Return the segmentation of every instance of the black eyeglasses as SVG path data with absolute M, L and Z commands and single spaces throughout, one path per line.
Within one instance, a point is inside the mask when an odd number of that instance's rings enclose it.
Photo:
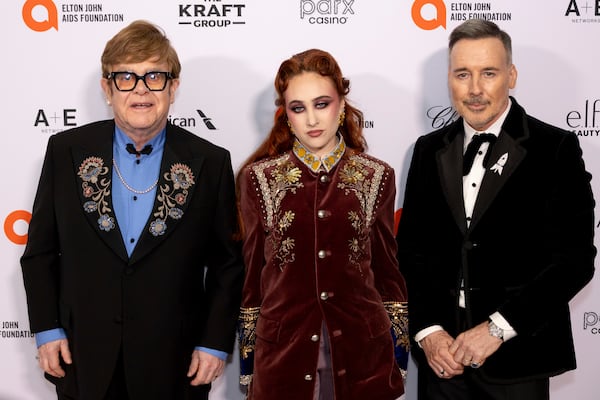
M 107 75 L 107 79 L 112 79 L 118 91 L 133 91 L 136 86 L 138 81 L 142 80 L 146 86 L 150 91 L 161 91 L 165 89 L 168 80 L 173 78 L 172 73 L 168 72 L 154 71 L 148 72 L 141 76 L 132 72 L 122 71 L 112 72 Z

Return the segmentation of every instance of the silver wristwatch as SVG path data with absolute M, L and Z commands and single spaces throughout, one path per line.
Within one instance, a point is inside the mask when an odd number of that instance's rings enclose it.
M 499 339 L 504 340 L 504 330 L 496 325 L 492 320 L 489 320 L 488 329 L 490 335 Z

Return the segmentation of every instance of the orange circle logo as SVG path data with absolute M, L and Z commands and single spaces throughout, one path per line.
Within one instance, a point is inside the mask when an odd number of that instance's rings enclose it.
M 21 210 L 16 210 L 9 214 L 5 220 L 4 225 L 4 231 L 7 238 L 12 242 L 19 245 L 23 245 L 27 243 L 28 234 L 21 235 L 15 232 L 14 225 L 17 221 L 22 220 L 29 224 L 31 217 L 31 213 L 27 211 Z
M 443 0 L 417 0 L 413 3 L 411 12 L 413 20 L 417 26 L 424 30 L 433 30 L 441 26 L 445 29 L 446 27 L 446 6 Z M 423 18 L 422 13 L 422 8 L 426 5 L 432 5 L 436 10 L 436 17 L 428 20 Z
M 25 23 L 32 30 L 39 32 L 43 32 L 53 28 L 58 31 L 58 14 L 56 6 L 52 0 L 27 0 L 23 6 L 22 11 L 22 16 Z M 33 11 L 37 6 L 42 7 L 46 10 L 47 18 L 46 20 L 39 21 L 33 18 Z

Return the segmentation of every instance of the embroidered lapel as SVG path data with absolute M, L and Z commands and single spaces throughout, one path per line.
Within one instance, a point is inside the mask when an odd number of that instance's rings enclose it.
M 112 135 L 114 131 L 114 124 L 110 124 L 112 128 L 92 133 L 90 147 L 96 150 L 77 148 L 72 148 L 73 165 L 77 183 L 77 191 L 79 195 L 81 204 L 81 210 L 92 227 L 104 242 L 124 260 L 128 258 L 115 215 L 112 199 Z

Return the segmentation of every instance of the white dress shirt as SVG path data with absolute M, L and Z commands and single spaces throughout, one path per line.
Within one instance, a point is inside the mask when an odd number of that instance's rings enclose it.
M 471 169 L 469 173 L 463 177 L 463 196 L 467 226 L 470 225 L 472 214 L 482 180 L 485 173 L 485 169 L 483 165 L 483 160 L 490 145 L 489 141 L 481 144 L 481 145 L 476 155 Z M 464 141 L 463 155 L 474 135 L 481 133 L 489 133 L 498 136 L 512 104 L 510 98 L 506 109 L 494 123 L 484 132 L 477 131 L 473 128 L 463 119 L 465 136 Z M 491 320 L 499 327 L 504 330 L 504 342 L 518 335 L 512 327 L 498 311 L 489 316 Z M 432 333 L 444 329 L 439 325 L 434 325 L 420 331 L 415 335 L 415 339 L 418 343 L 427 336 Z M 459 300 L 459 306 L 464 309 L 465 303 L 464 291 L 460 289 Z

